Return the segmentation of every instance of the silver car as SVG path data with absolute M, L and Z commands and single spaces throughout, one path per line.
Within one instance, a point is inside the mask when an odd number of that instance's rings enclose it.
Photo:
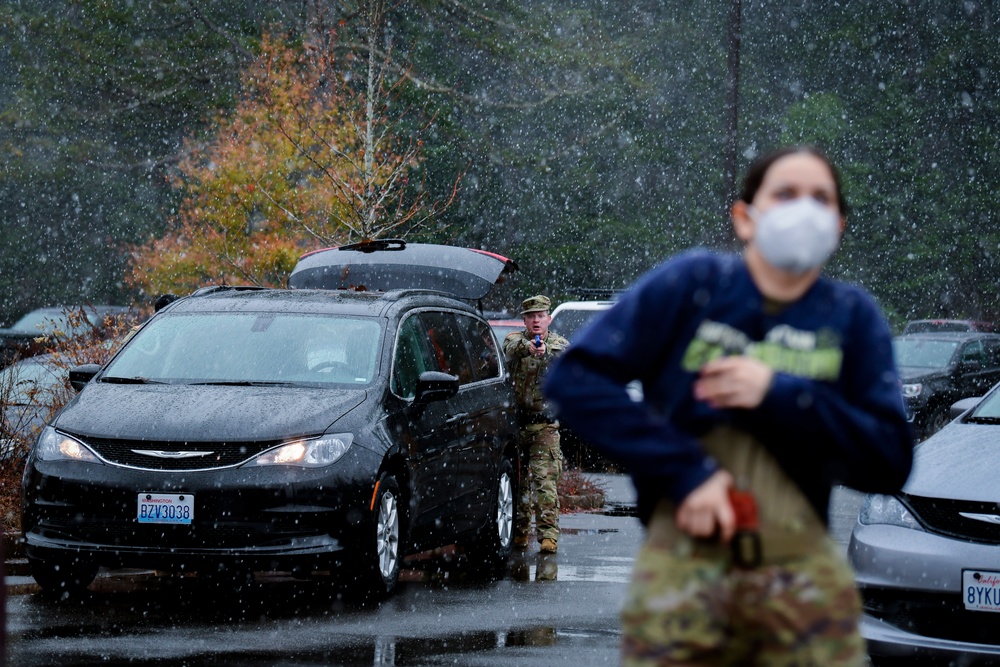
M 865 499 L 850 539 L 849 555 L 864 602 L 863 632 L 873 664 L 915 664 L 914 658 L 950 665 L 1000 664 L 1000 488 L 995 467 L 1000 448 L 1000 384 L 982 398 L 960 400 L 951 410 L 956 419 L 916 448 L 913 472 L 901 493 L 894 496 L 871 494 Z
M 20 360 L 0 370 L 0 461 L 25 455 L 30 444 L 51 414 L 51 406 L 63 402 L 58 400 L 60 392 L 70 395 L 66 370 L 58 366 L 50 353 Z

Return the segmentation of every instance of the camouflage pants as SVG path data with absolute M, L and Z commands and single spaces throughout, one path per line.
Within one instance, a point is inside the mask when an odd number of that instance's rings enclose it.
M 690 545 L 672 548 L 646 543 L 639 552 L 622 614 L 623 629 L 622 664 L 628 667 L 736 665 L 754 665 L 760 667 L 859 667 L 865 664 L 865 645 L 858 631 L 861 608 L 851 570 L 832 541 L 827 539 L 810 555 L 749 569 L 732 569 L 724 552 L 705 554 L 692 553 Z
M 535 515 L 536 531 L 539 541 L 546 538 L 558 541 L 560 508 L 557 486 L 562 470 L 562 457 L 558 427 L 554 424 L 532 424 L 521 428 L 520 443 L 522 456 L 527 455 L 527 469 L 521 471 L 519 487 L 519 498 L 515 529 L 515 536 L 527 536 L 530 532 L 532 511 Z

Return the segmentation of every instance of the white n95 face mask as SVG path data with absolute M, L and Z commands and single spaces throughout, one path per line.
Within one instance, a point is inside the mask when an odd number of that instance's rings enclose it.
M 837 247 L 839 240 L 839 217 L 834 210 L 821 204 L 811 197 L 801 197 L 790 202 L 777 205 L 758 215 L 752 215 L 756 223 L 754 242 L 764 259 L 775 268 L 794 274 L 800 274 L 821 267 Z

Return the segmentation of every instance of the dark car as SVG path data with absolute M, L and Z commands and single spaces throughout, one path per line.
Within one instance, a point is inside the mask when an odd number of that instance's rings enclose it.
M 867 495 L 849 541 L 848 555 L 864 602 L 861 629 L 873 665 L 1000 665 L 1000 635 L 996 632 L 1000 619 L 1000 491 L 991 462 L 1000 451 L 1000 389 L 994 388 L 981 401 L 977 398 L 960 400 L 952 411 L 961 415 L 915 448 L 913 470 L 902 491 L 895 495 Z
M 938 332 L 897 336 L 893 342 L 894 354 L 902 385 L 902 390 L 908 416 L 912 420 L 917 436 L 924 438 L 939 430 L 948 420 L 950 405 L 962 398 L 982 395 L 1000 380 L 1000 335 L 974 332 Z
M 510 553 L 518 464 L 512 390 L 489 323 L 466 300 L 477 300 L 512 264 L 502 258 L 467 257 L 472 251 L 368 244 L 330 250 L 304 258 L 288 282 L 295 288 L 308 283 L 319 289 L 207 288 L 167 305 L 153 316 L 104 367 L 80 367 L 71 371 L 71 382 L 83 389 L 43 431 L 28 459 L 23 484 L 25 545 L 33 576 L 47 591 L 76 591 L 92 582 L 99 566 L 151 568 L 239 578 L 255 571 L 328 572 L 367 591 L 384 594 L 394 588 L 404 555 L 452 544 L 461 545 L 479 563 L 502 563 Z M 446 292 L 430 290 L 440 255 L 452 257 Z M 390 267 L 399 260 L 405 268 L 394 277 Z M 395 289 L 414 282 L 426 289 Z M 339 282 L 350 275 L 350 290 Z
M 18 358 L 24 358 L 40 354 L 45 351 L 52 339 L 57 337 L 66 338 L 90 332 L 102 332 L 106 317 L 127 316 L 131 311 L 127 307 L 103 305 L 89 306 L 50 307 L 33 310 L 19 318 L 11 327 L 0 329 L 0 367 L 6 366 Z

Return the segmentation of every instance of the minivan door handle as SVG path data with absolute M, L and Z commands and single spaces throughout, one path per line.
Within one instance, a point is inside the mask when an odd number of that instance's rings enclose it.
M 446 424 L 450 424 L 466 420 L 469 416 L 469 413 L 462 412 L 464 413 L 458 413 L 454 415 L 447 415 L 445 422 Z

